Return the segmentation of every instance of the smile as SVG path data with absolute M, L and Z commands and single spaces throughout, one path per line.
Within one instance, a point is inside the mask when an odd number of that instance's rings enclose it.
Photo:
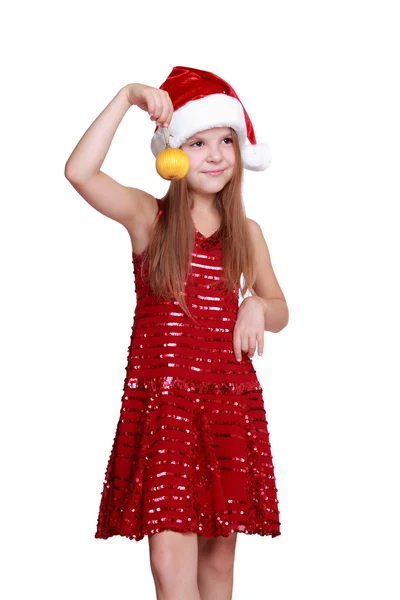
M 222 174 L 224 170 L 221 170 L 217 171 L 213 171 L 205 172 L 205 174 L 212 176 L 218 176 Z

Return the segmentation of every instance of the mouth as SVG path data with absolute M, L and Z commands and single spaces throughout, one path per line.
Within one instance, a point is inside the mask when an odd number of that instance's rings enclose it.
M 225 170 L 218 170 L 214 171 L 208 171 L 203 173 L 206 174 L 210 176 L 217 176 L 221 175 L 224 171 Z

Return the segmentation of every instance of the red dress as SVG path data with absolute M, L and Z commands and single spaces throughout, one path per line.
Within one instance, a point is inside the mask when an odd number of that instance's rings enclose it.
M 175 301 L 159 300 L 139 274 L 142 255 L 132 254 L 137 298 L 119 419 L 106 472 L 101 498 L 95 538 L 108 538 L 116 534 L 140 541 L 146 535 L 166 530 L 197 533 L 205 537 L 226 536 L 233 532 L 276 536 L 280 535 L 279 511 L 273 464 L 261 387 L 250 358 L 244 352 L 240 363 L 236 360 L 233 350 L 233 332 L 238 308 L 238 290 L 226 293 L 208 287 L 209 282 L 218 278 L 222 270 L 222 245 L 218 230 L 206 238 L 196 230 L 194 250 L 192 256 L 192 276 L 188 276 L 185 288 L 188 309 L 199 322 L 196 326 Z

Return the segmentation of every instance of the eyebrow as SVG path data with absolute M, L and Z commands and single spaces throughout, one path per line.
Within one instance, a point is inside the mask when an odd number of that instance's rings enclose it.
M 198 134 L 196 134 L 192 136 L 188 139 L 193 140 L 198 139 L 202 140 L 205 138 Z M 221 137 L 224 138 L 232 136 L 232 133 L 230 129 L 228 132 L 228 133 L 221 134 Z

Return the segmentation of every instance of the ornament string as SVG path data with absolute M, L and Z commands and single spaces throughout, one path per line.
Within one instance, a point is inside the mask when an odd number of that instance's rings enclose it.
M 165 141 L 165 145 L 167 146 L 169 145 L 169 141 L 168 128 L 163 128 L 164 137 Z
M 170 148 L 169 137 L 173 137 L 170 133 L 168 127 L 164 128 L 163 129 L 164 136 L 165 140 L 165 143 L 166 147 Z

